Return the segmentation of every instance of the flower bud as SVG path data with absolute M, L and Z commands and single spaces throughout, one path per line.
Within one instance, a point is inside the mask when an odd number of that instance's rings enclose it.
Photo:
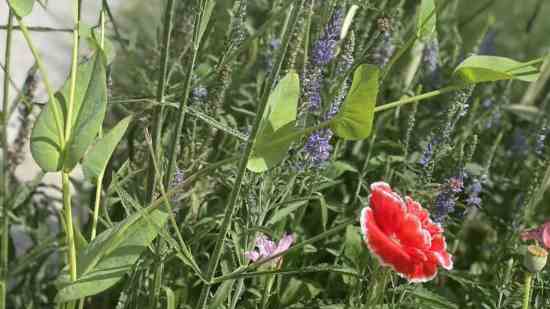
M 527 247 L 527 250 L 524 257 L 524 265 L 529 272 L 535 273 L 541 271 L 545 266 L 547 262 L 548 252 L 543 248 L 537 245 L 531 245 Z

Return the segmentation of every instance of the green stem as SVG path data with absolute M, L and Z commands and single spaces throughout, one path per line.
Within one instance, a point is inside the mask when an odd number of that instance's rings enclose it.
M 414 103 L 426 99 L 444 94 L 450 92 L 458 90 L 467 87 L 464 85 L 458 85 L 454 86 L 449 86 L 433 91 L 429 92 L 419 95 L 399 100 L 379 106 L 375 107 L 374 112 L 380 112 L 407 104 Z
M 70 79 L 69 100 L 67 110 L 65 130 L 65 141 L 69 140 L 71 136 L 72 122 L 72 116 L 74 108 L 75 103 L 75 99 L 77 76 L 78 61 L 79 39 L 79 28 L 80 23 L 79 12 L 79 0 L 74 0 L 73 11 L 73 28 L 73 38 L 72 55 L 71 72 Z
M 529 309 L 530 300 L 531 296 L 531 290 L 533 274 L 531 272 L 527 272 L 526 275 L 525 280 L 524 291 L 523 304 L 522 309 Z
M 170 39 L 172 31 L 173 18 L 175 7 L 175 0 L 168 0 L 165 9 L 163 31 L 163 38 L 160 62 L 160 74 L 158 78 L 156 98 L 157 102 L 161 103 L 161 106 L 156 108 L 154 113 L 152 133 L 153 133 L 152 140 L 156 158 L 162 158 L 161 153 L 162 131 L 164 119 L 164 104 L 166 85 L 166 77 L 168 70 L 168 64 L 170 44 Z M 157 179 L 156 180 L 153 164 L 150 163 L 148 174 L 147 200 L 149 200 L 153 195 Z
M 184 84 L 183 98 L 182 99 L 178 115 L 176 129 L 173 135 L 172 141 L 170 145 L 167 174 L 166 176 L 165 183 L 168 183 L 175 169 L 176 162 L 176 158 L 179 146 L 185 117 L 185 113 L 189 95 L 192 81 L 194 68 L 200 47 L 200 26 L 202 19 L 202 13 L 200 10 L 195 17 L 193 37 L 193 52 L 191 62 L 188 67 L 186 78 Z
M 9 179 L 8 172 L 9 168 L 8 161 L 8 140 L 7 136 L 8 122 L 9 88 L 9 80 L 10 70 L 13 17 L 13 11 L 9 8 L 8 27 L 5 48 L 5 68 L 3 85 L 2 122 L 3 126 L 2 131 L 2 145 L 3 157 L 1 169 L 1 177 L 2 191 L 0 204 L 3 208 L 2 217 L 1 243 L 0 264 L 1 273 L 0 290 L 0 309 L 6 308 L 6 293 L 7 285 L 9 253 L 8 251 L 9 239 L 8 235 L 9 231 L 9 206 L 7 195 L 9 191 Z
M 91 235 L 91 241 L 95 238 L 97 231 L 97 224 L 99 216 L 99 210 L 101 203 L 101 195 L 102 185 L 104 174 L 103 170 L 98 177 L 96 184 L 96 190 L 95 195 L 93 215 Z M 100 46 L 102 50 L 104 49 L 105 35 L 105 13 L 104 2 L 102 8 L 100 12 Z M 98 134 L 100 138 L 102 135 L 102 127 L 100 127 Z
M 265 281 L 265 286 L 263 294 L 262 293 L 261 309 L 266 309 L 268 305 L 271 292 L 273 285 L 275 281 L 276 275 L 272 274 L 268 275 L 267 274 L 267 278 L 265 278 L 266 282 Z
M 214 276 L 223 252 L 225 238 L 229 230 L 236 208 L 236 203 L 246 171 L 246 167 L 253 148 L 254 142 L 259 130 L 263 114 L 267 105 L 269 94 L 283 64 L 288 47 L 290 37 L 292 34 L 300 10 L 305 0 L 301 0 L 300 3 L 293 5 L 289 10 L 288 16 L 283 27 L 284 31 L 283 33 L 282 44 L 276 63 L 263 91 L 259 107 L 255 118 L 250 137 L 239 163 L 238 172 L 225 209 L 224 218 L 215 244 L 214 251 L 209 261 L 206 276 L 206 281 L 210 282 Z M 211 284 L 205 284 L 202 288 L 200 296 L 196 308 L 201 309 L 205 308 L 207 303 L 211 288 Z
M 60 112 L 54 96 L 54 92 L 49 81 L 47 73 L 41 58 L 38 52 L 33 44 L 28 30 L 26 26 L 23 22 L 21 18 L 15 15 L 19 24 L 22 33 L 35 59 L 42 78 L 42 81 L 47 91 L 50 104 L 49 103 L 49 108 L 51 108 L 54 116 L 56 128 L 58 132 L 58 136 L 60 140 L 60 144 L 61 148 L 64 148 L 65 141 L 63 128 L 63 124 Z
M 62 172 L 63 206 L 64 210 L 66 229 L 65 227 L 67 245 L 68 249 L 68 256 L 69 270 L 71 281 L 76 281 L 77 277 L 77 269 L 76 252 L 73 223 L 72 216 L 71 197 L 70 186 L 69 174 L 66 172 Z

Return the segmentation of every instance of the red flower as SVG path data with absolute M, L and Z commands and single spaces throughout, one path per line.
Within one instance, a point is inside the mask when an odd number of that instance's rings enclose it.
M 383 266 L 389 266 L 401 276 L 411 282 L 425 282 L 434 278 L 437 273 L 438 265 L 448 270 L 453 268 L 452 256 L 446 250 L 446 244 L 442 227 L 431 220 L 427 211 L 417 202 L 407 197 L 406 202 L 384 182 L 371 183 L 370 207 L 363 208 L 361 215 L 361 228 L 364 240 L 372 253 L 377 257 Z
M 524 231 L 521 233 L 520 237 L 523 241 L 530 240 L 535 240 L 548 249 L 550 249 L 550 220 L 539 227 L 537 228 Z

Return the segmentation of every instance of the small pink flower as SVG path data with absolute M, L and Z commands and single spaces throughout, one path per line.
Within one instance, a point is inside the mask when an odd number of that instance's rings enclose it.
M 547 222 L 540 226 L 536 228 L 523 231 L 520 235 L 520 238 L 524 241 L 531 240 L 535 240 L 548 249 L 550 249 L 550 221 L 547 221 Z
M 294 241 L 294 237 L 290 234 L 284 236 L 276 243 L 263 234 L 259 234 L 256 238 L 255 244 L 256 250 L 248 251 L 244 253 L 246 257 L 253 262 L 255 262 L 262 259 L 266 259 L 274 255 L 278 254 L 287 250 L 291 246 Z M 273 264 L 279 264 L 282 257 L 279 257 L 272 260 Z

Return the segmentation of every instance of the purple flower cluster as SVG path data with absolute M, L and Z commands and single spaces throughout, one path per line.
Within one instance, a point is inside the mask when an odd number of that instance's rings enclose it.
M 426 43 L 424 47 L 422 57 L 422 61 L 424 72 L 424 80 L 434 88 L 438 88 L 440 83 L 439 68 L 439 45 L 438 40 L 434 38 Z
M 548 132 L 549 131 L 546 125 L 544 125 L 538 133 L 536 137 L 535 152 L 538 156 L 542 157 L 544 154 L 545 143 Z
M 191 90 L 191 95 L 192 103 L 194 103 L 205 102 L 208 96 L 208 91 L 204 86 L 200 85 L 198 85 Z
M 432 138 L 424 150 L 419 161 L 419 164 L 424 168 L 428 167 L 428 166 L 432 160 L 434 154 L 434 150 L 435 146 L 439 143 L 438 139 L 434 138 Z
M 340 34 L 344 17 L 344 11 L 341 9 L 336 9 L 329 22 L 324 30 L 323 35 L 314 43 L 312 51 L 312 65 L 317 66 L 325 66 L 335 57 L 337 44 L 340 38 Z
M 389 61 L 393 54 L 395 50 L 395 46 L 393 41 L 392 36 L 390 31 L 385 31 L 381 33 L 381 37 L 382 35 L 381 41 L 374 51 L 372 55 L 372 60 L 376 65 L 380 67 L 384 67 Z
M 309 136 L 304 147 L 307 159 L 312 165 L 317 167 L 319 166 L 330 158 L 332 147 L 330 144 L 330 140 L 333 134 L 329 129 L 323 129 L 314 133 Z
M 314 43 L 310 62 L 306 70 L 302 75 L 303 93 L 306 102 L 310 111 L 318 111 L 321 106 L 321 87 L 323 79 L 323 68 L 335 58 L 337 44 L 339 39 L 344 16 L 343 10 L 337 9 L 332 16 L 321 37 Z
M 453 213 L 456 203 L 456 196 L 463 191 L 463 176 L 455 176 L 450 178 L 436 197 L 435 204 L 435 213 L 434 220 L 439 223 L 443 222 L 449 213 Z
M 466 201 L 466 204 L 470 206 L 474 206 L 479 207 L 481 204 L 481 199 L 479 196 L 482 190 L 481 182 L 477 179 L 474 179 L 472 184 L 469 186 L 468 191 L 468 197 Z

